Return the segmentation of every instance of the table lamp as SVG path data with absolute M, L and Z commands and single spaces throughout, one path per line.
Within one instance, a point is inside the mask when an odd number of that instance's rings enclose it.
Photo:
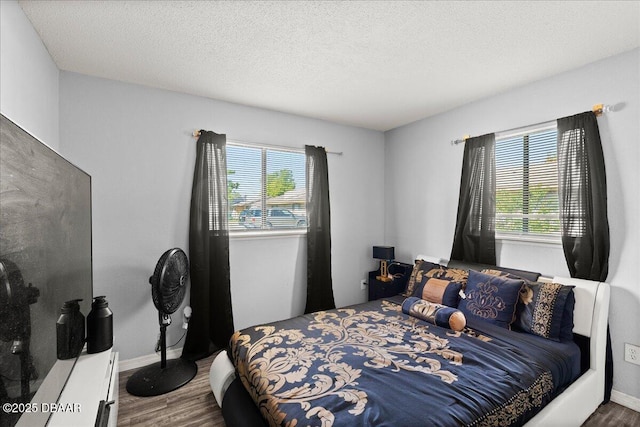
M 394 259 L 394 247 L 390 246 L 373 246 L 373 259 L 380 259 L 380 275 L 375 278 L 380 281 L 386 282 L 393 281 L 388 276 L 387 262 Z

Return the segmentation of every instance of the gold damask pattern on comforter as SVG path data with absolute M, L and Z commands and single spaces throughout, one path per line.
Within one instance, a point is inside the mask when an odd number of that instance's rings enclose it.
M 453 332 L 403 314 L 399 305 L 386 301 L 375 301 L 357 306 L 314 313 L 285 321 L 249 328 L 235 333 L 231 340 L 231 355 L 242 383 L 270 425 L 294 426 L 299 425 L 345 426 L 394 425 L 511 425 L 520 423 L 531 410 L 536 410 L 549 400 L 555 386 L 550 370 L 531 361 L 527 347 L 515 358 L 513 348 L 482 332 L 468 328 L 461 332 Z

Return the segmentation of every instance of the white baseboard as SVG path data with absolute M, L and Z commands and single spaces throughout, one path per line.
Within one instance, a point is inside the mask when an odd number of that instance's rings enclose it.
M 161 360 L 160 353 L 155 353 L 153 354 L 146 355 L 131 359 L 123 360 L 120 361 L 118 366 L 120 371 L 121 372 L 142 367 L 147 366 L 160 361 Z M 176 348 L 167 350 L 167 360 L 179 358 L 182 352 L 182 348 Z
M 640 413 L 640 399 L 623 393 L 612 389 L 611 397 L 611 401 L 626 407 Z

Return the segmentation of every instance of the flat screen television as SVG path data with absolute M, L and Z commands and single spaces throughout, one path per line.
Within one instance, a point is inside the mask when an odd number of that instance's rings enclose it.
M 92 295 L 91 177 L 1 114 L 0 132 L 0 399 L 4 409 L 0 413 L 0 427 L 19 425 L 39 426 L 47 424 L 50 413 L 29 410 L 37 407 L 34 402 L 49 403 L 57 402 L 77 359 L 57 360 L 56 324 L 64 301 L 80 299 L 81 312 L 86 316 L 90 311 Z

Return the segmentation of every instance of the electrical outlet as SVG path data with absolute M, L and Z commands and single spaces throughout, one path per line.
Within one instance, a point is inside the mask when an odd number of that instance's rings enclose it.
M 625 358 L 624 356 L 625 361 L 635 364 L 640 365 L 640 346 L 632 345 L 634 344 L 625 343 Z
M 367 289 L 367 281 L 368 280 L 365 279 L 361 280 L 360 285 L 360 289 L 363 290 Z

